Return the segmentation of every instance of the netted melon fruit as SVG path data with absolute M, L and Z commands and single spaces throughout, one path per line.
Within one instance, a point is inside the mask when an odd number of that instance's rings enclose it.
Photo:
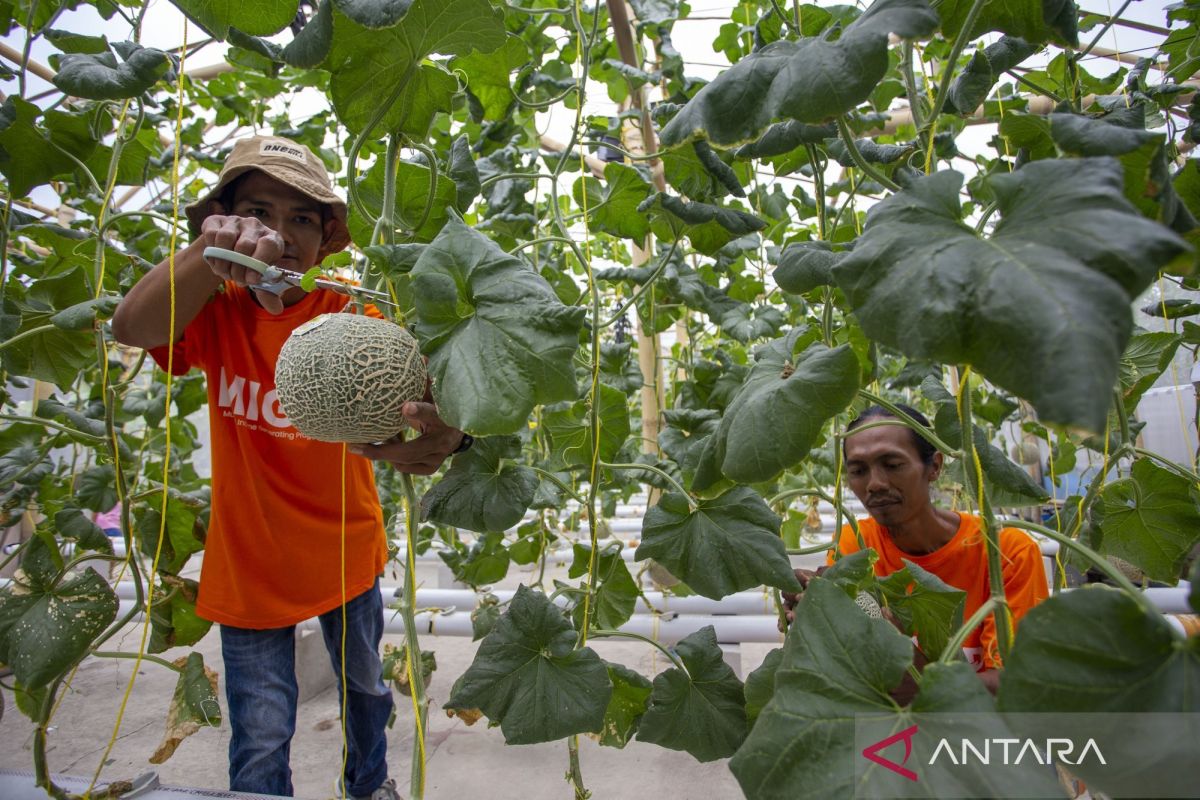
M 283 411 L 297 430 L 309 438 L 330 442 L 369 443 L 390 439 L 404 429 L 403 404 L 423 398 L 426 386 L 426 370 L 415 338 L 402 327 L 384 320 L 345 313 L 323 314 L 296 328 L 285 343 L 278 358 L 275 375 L 277 395 Z
M 1144 571 L 1131 563 L 1121 558 L 1111 555 L 1105 556 L 1109 562 L 1118 569 L 1122 575 L 1135 584 L 1141 584 L 1147 579 Z
M 856 605 L 869 617 L 877 619 L 882 618 L 881 608 L 875 598 L 867 592 L 863 591 L 858 593 L 855 599 Z

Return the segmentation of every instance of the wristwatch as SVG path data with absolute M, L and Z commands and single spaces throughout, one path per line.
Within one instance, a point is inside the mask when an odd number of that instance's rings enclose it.
M 454 455 L 462 453 L 468 450 L 474 443 L 474 437 L 469 434 L 464 433 L 461 441 L 457 448 L 451 451 L 451 455 Z

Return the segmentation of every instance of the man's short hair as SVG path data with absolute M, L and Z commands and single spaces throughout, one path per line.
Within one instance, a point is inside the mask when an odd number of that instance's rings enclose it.
M 872 419 L 884 418 L 899 419 L 898 415 L 887 408 L 879 405 L 873 405 L 864 410 L 847 426 L 846 434 Z M 922 463 L 928 466 L 932 465 L 934 456 L 937 450 L 928 440 L 910 427 L 906 427 Z M 920 412 L 906 404 L 896 404 L 895 407 L 927 430 L 932 427 L 928 419 Z M 845 458 L 845 438 L 842 439 L 843 459 Z

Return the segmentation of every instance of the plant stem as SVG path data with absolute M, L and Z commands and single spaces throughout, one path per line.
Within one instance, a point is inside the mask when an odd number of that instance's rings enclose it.
M 6 414 L 0 414 L 0 420 L 38 425 L 54 429 L 66 434 L 98 444 L 105 444 L 105 439 L 97 435 L 86 433 L 54 421 L 37 417 L 30 417 Z
M 606 638 L 628 638 L 644 642 L 651 645 L 660 651 L 672 662 L 674 666 L 686 675 L 688 674 L 686 667 L 675 653 L 658 641 L 636 633 L 616 630 L 603 629 L 592 632 L 592 636 Z
M 1042 87 L 1021 75 L 1013 70 L 1006 70 L 1007 74 L 1023 85 L 1039 94 L 1047 97 L 1051 99 L 1058 105 L 1066 101 L 1052 91 Z
M 797 37 L 802 37 L 802 32 L 800 27 L 798 18 L 794 19 L 784 10 L 780 4 L 779 0 L 770 0 L 773 9 L 777 15 L 781 18 L 782 22 L 794 32 Z
M 138 660 L 139 656 L 137 653 L 131 653 L 115 651 L 92 651 L 90 655 L 103 658 L 121 659 Z M 139 657 L 144 661 L 148 661 L 167 668 L 177 673 L 182 674 L 183 670 L 174 664 L 160 657 L 149 654 L 143 654 Z
M 530 469 L 555 484 L 577 502 L 582 505 L 586 505 L 586 499 L 582 497 L 568 486 L 554 474 L 532 465 Z
M 432 149 L 419 142 L 410 142 L 410 146 L 424 154 L 429 164 L 430 176 L 430 184 L 425 206 L 416 224 L 411 227 L 411 232 L 413 236 L 425 225 L 431 214 L 437 194 L 437 184 L 439 177 L 439 169 L 436 156 Z
M 413 800 L 421 800 L 424 795 L 425 782 L 426 736 L 428 707 L 415 614 L 416 584 L 416 550 L 418 535 L 418 518 L 419 500 L 409 473 L 401 473 L 401 481 L 405 497 L 406 533 L 406 564 L 402 596 L 400 600 L 400 612 L 404 621 L 407 665 L 414 709 L 415 742 L 412 751 L 412 770 L 410 782 L 410 795 Z
M 918 131 L 924 129 L 924 114 L 922 108 L 922 98 L 917 88 L 913 66 L 914 49 L 912 40 L 906 39 L 903 43 L 901 62 L 901 71 L 905 87 L 909 100 L 909 106 L 914 125 Z
M 365 206 L 358 194 L 357 181 L 357 161 L 359 153 L 371 133 L 402 94 L 417 66 L 417 62 L 413 61 L 406 69 L 394 91 L 375 112 L 361 133 L 354 139 L 347 155 L 347 194 L 351 205 L 368 220 L 376 218 Z
M 945 104 L 958 60 L 971 36 L 972 30 L 984 6 L 989 0 L 974 0 L 961 29 L 952 46 L 932 108 L 926 122 L 929 130 L 928 141 L 928 152 L 933 153 L 933 141 L 936 130 L 937 119 Z
M 786 551 L 788 555 L 806 555 L 828 551 L 834 547 L 833 543 L 825 543 L 802 548 L 788 548 Z
M 1196 484 L 1200 484 L 1200 476 L 1179 464 L 1161 455 L 1145 449 L 1134 447 L 1131 451 L 1138 456 L 1147 458 L 1158 462 L 1176 474 Z
M 0 350 L 7 348 L 25 339 L 57 329 L 57 326 L 50 324 L 46 324 L 28 330 L 11 337 L 0 343 Z
M 971 390 L 967 371 L 965 367 L 958 397 L 958 409 L 962 435 L 963 464 L 968 486 L 972 489 L 978 501 L 984 527 L 991 598 L 995 600 L 996 606 L 994 619 L 1001 660 L 1007 661 L 1012 639 L 1012 621 L 1005 593 L 999 538 L 1000 529 L 993 512 L 983 484 L 982 466 L 975 448 Z
M 988 614 L 993 612 L 998 606 L 995 596 L 988 598 L 960 627 L 949 640 L 939 659 L 939 663 L 948 664 L 960 657 L 963 644 L 972 631 L 982 624 Z
M 1084 58 L 1094 49 L 1101 39 L 1120 18 L 1130 5 L 1133 0 L 1125 0 L 1116 12 L 1108 18 L 1088 45 L 1082 50 L 1071 56 L 1071 60 L 1076 63 Z
M 560 236 L 545 236 L 523 242 L 507 252 L 511 255 L 514 255 L 522 250 L 545 243 L 553 242 L 570 244 L 574 241 Z
M 673 258 L 678 246 L 678 238 L 663 258 L 658 266 L 648 279 L 612 314 L 608 321 L 602 324 L 601 328 L 606 328 L 614 324 L 621 319 L 628 309 L 633 306 L 644 293 L 651 290 L 656 280 L 660 277 Z
M 912 429 L 945 455 L 953 457 L 961 457 L 962 453 L 958 450 L 951 447 L 937 436 L 931 429 L 924 426 L 910 417 L 901 409 L 893 403 L 867 390 L 859 389 L 859 396 L 874 404 L 880 405 L 894 415 L 895 419 Z M 855 427 L 855 431 L 865 429 L 867 425 Z
M 836 122 L 839 132 L 849 154 L 856 165 L 864 174 L 892 191 L 899 191 L 901 187 L 889 178 L 877 170 L 865 160 L 858 148 L 856 143 L 843 115 L 836 118 Z
M 664 471 L 656 466 L 647 464 L 629 463 L 614 463 L 600 462 L 599 465 L 603 468 L 625 470 L 646 470 L 655 473 L 670 483 L 676 491 L 688 500 L 690 508 L 694 511 L 697 507 L 695 502 L 688 493 L 674 478 Z
M 588 800 L 590 793 L 584 786 L 579 757 L 579 739 L 577 734 L 568 737 L 569 767 L 568 780 L 572 786 L 575 800 Z

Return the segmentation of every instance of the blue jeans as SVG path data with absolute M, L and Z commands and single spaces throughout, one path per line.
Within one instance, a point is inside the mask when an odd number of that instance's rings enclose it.
M 291 739 L 295 731 L 298 691 L 295 670 L 295 627 L 259 630 L 220 626 L 227 696 L 232 735 L 229 748 L 230 791 L 288 796 L 293 794 L 289 761 Z M 355 797 L 368 796 L 387 778 L 385 729 L 393 708 L 392 692 L 383 681 L 379 647 L 384 625 L 382 600 L 377 579 L 373 588 L 346 602 L 347 632 L 345 650 L 348 695 L 345 724 L 348 755 L 344 779 L 348 795 Z M 341 701 L 342 609 L 338 607 L 318 617 L 327 650 L 332 660 Z

